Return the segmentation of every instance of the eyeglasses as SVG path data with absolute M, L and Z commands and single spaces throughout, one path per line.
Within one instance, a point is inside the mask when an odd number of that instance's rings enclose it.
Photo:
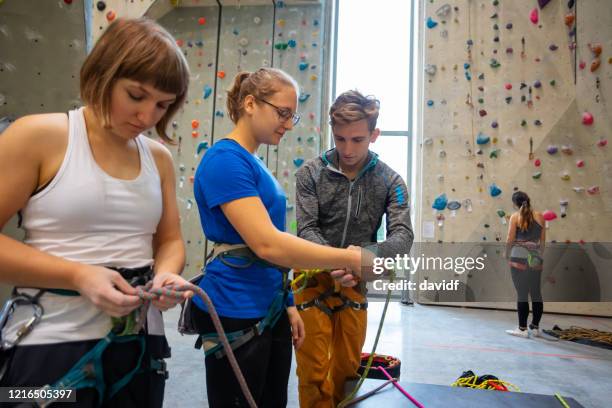
M 290 119 L 291 119 L 293 126 L 297 125 L 301 118 L 299 114 L 293 112 L 287 108 L 282 108 L 275 105 L 263 99 L 255 97 L 258 100 L 274 108 L 278 114 L 279 118 L 283 123 Z

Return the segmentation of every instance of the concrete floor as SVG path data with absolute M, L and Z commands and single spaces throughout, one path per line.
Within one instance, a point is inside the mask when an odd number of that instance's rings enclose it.
M 505 330 L 516 326 L 516 312 L 432 306 L 405 306 L 393 301 L 389 307 L 377 352 L 399 357 L 402 362 L 401 379 L 405 381 L 444 385 L 450 385 L 464 371 L 470 369 L 478 375 L 493 374 L 516 385 L 524 392 L 552 395 L 556 392 L 573 397 L 586 408 L 601 408 L 611 406 L 612 351 L 563 341 L 557 342 L 513 337 L 505 334 Z M 168 362 L 170 377 L 166 385 L 165 407 L 207 407 L 203 354 L 193 348 L 194 337 L 181 336 L 175 329 L 179 311 L 175 310 L 165 314 L 166 329 L 173 356 Z M 551 328 L 555 323 L 564 328 L 574 325 L 612 332 L 612 319 L 545 314 L 541 324 L 542 328 Z M 382 309 L 383 302 L 371 300 L 368 319 L 368 333 L 365 350 L 371 350 Z M 293 373 L 289 385 L 289 407 L 298 407 L 297 390 L 297 378 Z

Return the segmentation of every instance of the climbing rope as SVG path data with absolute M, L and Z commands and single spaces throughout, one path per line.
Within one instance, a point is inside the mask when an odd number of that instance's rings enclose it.
M 249 389 L 243 374 L 239 366 L 215 308 L 211 300 L 204 290 L 199 287 L 192 284 L 187 284 L 182 286 L 176 287 L 175 286 L 152 289 L 152 281 L 146 285 L 137 287 L 138 291 L 138 295 L 145 303 L 139 310 L 134 329 L 140 329 L 146 318 L 146 313 L 151 301 L 162 296 L 173 297 L 178 299 L 183 297 L 184 292 L 191 291 L 202 299 L 207 306 L 209 314 L 222 344 L 233 372 L 248 403 L 251 408 L 257 408 L 257 405 Z M 135 317 L 128 317 L 128 323 Z
M 568 329 L 561 329 L 556 326 L 548 332 L 563 340 L 573 341 L 580 340 L 588 340 L 594 342 L 603 343 L 612 346 L 612 333 L 593 329 L 589 329 L 577 326 L 572 326 Z
M 373 347 L 369 358 L 365 368 L 355 387 L 347 397 L 339 403 L 338 408 L 344 408 L 352 401 L 364 382 L 368 375 L 369 371 L 372 366 L 373 361 L 376 355 L 375 353 L 380 338 L 391 295 L 391 290 L 389 289 L 386 296 L 385 301 L 384 307 L 382 312 Z M 390 272 L 390 283 L 392 283 L 396 273 L 392 270 Z
M 467 371 L 452 384 L 453 387 L 464 387 L 476 389 L 481 389 L 503 391 L 511 391 L 520 392 L 520 390 L 515 384 L 500 380 L 496 377 L 492 375 L 484 375 L 479 377 L 471 371 Z

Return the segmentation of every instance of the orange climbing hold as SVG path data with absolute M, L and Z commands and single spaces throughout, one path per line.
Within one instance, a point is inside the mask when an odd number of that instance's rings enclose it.
M 225 71 L 218 71 L 217 76 L 217 77 L 221 79 L 225 78 L 226 74 Z
M 591 64 L 590 70 L 591 72 L 595 72 L 600 66 L 601 64 L 601 60 L 598 58 L 596 58 Z
M 599 57 L 600 56 L 602 52 L 602 48 L 601 44 L 597 43 L 593 44 L 588 44 L 588 45 L 590 49 L 593 53 L 595 57 Z
M 192 136 L 193 138 L 197 138 L 199 136 L 199 132 L 194 130 L 193 132 L 192 130 Z
M 114 11 L 110 10 L 106 15 L 107 21 L 112 22 L 116 17 L 116 13 Z
M 570 13 L 566 15 L 564 19 L 565 21 L 566 26 L 571 27 L 573 24 L 575 20 L 575 15 L 572 13 Z
M 198 128 L 200 124 L 198 120 L 194 119 L 191 123 L 192 129 L 196 129 Z

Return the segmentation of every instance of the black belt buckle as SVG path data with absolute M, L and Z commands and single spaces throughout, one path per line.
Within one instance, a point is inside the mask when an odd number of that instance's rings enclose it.
M 169 373 L 167 369 L 167 364 L 165 360 L 163 359 L 158 359 L 160 360 L 156 360 L 159 362 L 160 366 L 156 371 L 156 373 L 164 376 L 165 380 L 168 380 L 169 378 Z

